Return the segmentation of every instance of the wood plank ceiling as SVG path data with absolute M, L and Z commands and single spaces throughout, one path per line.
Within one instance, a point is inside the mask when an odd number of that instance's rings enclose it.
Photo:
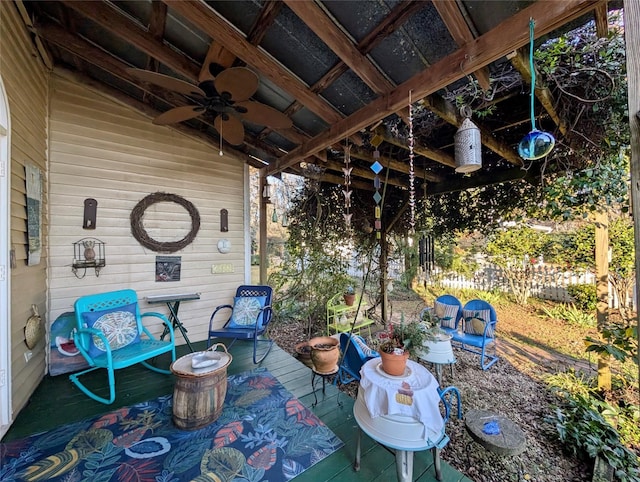
M 342 184 L 345 146 L 350 146 L 353 189 L 373 191 L 373 152 L 378 145 L 388 188 L 406 193 L 410 176 L 408 143 L 409 99 L 412 103 L 416 188 L 431 193 L 447 192 L 536 174 L 535 165 L 524 171 L 515 146 L 530 129 L 528 105 L 531 74 L 528 65 L 529 20 L 534 18 L 536 38 L 552 35 L 572 22 L 580 24 L 595 18 L 601 36 L 606 32 L 607 1 L 601 0 L 527 1 L 438 0 L 430 1 L 306 1 L 290 0 L 184 1 L 59 1 L 16 1 L 42 55 L 56 67 L 154 117 L 174 107 L 193 105 L 193 98 L 140 79 L 130 67 L 161 73 L 194 85 L 231 67 L 247 67 L 259 76 L 259 85 L 252 99 L 284 113 L 292 122 L 292 127 L 277 128 L 244 121 L 244 140 L 239 146 L 222 142 L 223 150 L 274 176 L 283 171 L 319 177 L 324 182 Z M 453 137 L 463 119 L 455 103 L 456 97 L 474 108 L 493 109 L 483 120 L 473 119 L 481 130 L 483 169 L 464 176 L 455 172 Z M 536 120 L 562 142 L 568 131 L 567 122 L 554 111 L 553 93 L 542 84 L 536 91 Z M 221 141 L 213 115 L 208 112 L 172 126 L 209 142 L 216 153 Z

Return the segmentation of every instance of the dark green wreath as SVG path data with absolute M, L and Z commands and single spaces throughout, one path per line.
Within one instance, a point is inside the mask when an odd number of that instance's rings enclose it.
M 163 252 L 170 253 L 178 251 L 189 245 L 195 239 L 200 227 L 200 218 L 199 213 L 195 206 L 189 201 L 178 195 L 167 193 L 157 192 L 148 195 L 141 200 L 133 209 L 130 216 L 131 228 L 133 236 L 143 246 L 156 252 Z M 191 230 L 185 237 L 177 241 L 162 242 L 152 239 L 145 230 L 142 222 L 145 211 L 151 205 L 160 202 L 174 202 L 184 207 L 190 215 L 191 221 Z

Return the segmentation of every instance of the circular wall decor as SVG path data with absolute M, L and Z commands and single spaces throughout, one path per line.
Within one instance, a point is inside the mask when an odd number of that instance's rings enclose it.
M 197 209 L 191 202 L 178 195 L 174 194 L 159 192 L 147 195 L 133 209 L 130 216 L 131 228 L 133 236 L 142 245 L 147 248 L 157 252 L 165 252 L 170 253 L 175 252 L 189 245 L 195 238 L 200 227 L 200 217 Z M 146 231 L 143 225 L 143 217 L 146 210 L 149 206 L 161 202 L 173 202 L 184 207 L 188 213 L 191 219 L 191 229 L 185 237 L 177 241 L 162 242 L 152 239 Z

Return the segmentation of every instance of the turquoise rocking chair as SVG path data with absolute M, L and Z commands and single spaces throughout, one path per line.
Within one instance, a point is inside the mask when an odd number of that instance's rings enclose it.
M 176 359 L 173 327 L 165 315 L 153 312 L 140 313 L 136 291 L 131 290 L 120 290 L 81 297 L 75 303 L 76 327 L 72 336 L 76 346 L 91 368 L 70 375 L 69 379 L 83 392 L 91 398 L 105 404 L 111 404 L 115 399 L 115 371 L 139 363 L 154 371 L 165 374 L 172 374 L 169 370 L 158 368 L 148 361 L 164 353 L 170 353 L 172 363 Z M 106 369 L 109 383 L 109 398 L 102 397 L 91 390 L 79 380 L 80 376 L 99 369 Z M 144 317 L 158 317 L 168 330 L 169 340 L 161 340 L 153 336 L 149 330 L 141 323 Z

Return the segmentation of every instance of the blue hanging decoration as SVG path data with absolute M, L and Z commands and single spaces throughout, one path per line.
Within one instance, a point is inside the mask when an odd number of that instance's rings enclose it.
M 534 57 L 534 21 L 531 17 L 529 24 L 530 30 L 530 56 L 529 61 L 530 63 L 531 77 L 530 109 L 532 130 L 521 140 L 518 146 L 518 152 L 521 157 L 526 160 L 535 160 L 544 157 L 550 153 L 555 144 L 555 139 L 553 135 L 547 132 L 537 130 L 535 124 L 534 108 L 536 76 L 533 55 Z
M 382 140 L 382 138 L 378 141 L 375 137 L 377 143 L 373 144 L 376 150 L 373 152 L 374 162 L 369 168 L 375 173 L 374 182 L 375 191 L 373 198 L 376 204 L 374 211 L 374 228 L 376 232 L 376 239 L 381 239 L 381 209 L 380 204 L 382 197 L 379 191 L 381 187 L 381 181 L 379 175 L 383 168 L 379 161 L 380 157 L 380 153 L 378 147 Z

